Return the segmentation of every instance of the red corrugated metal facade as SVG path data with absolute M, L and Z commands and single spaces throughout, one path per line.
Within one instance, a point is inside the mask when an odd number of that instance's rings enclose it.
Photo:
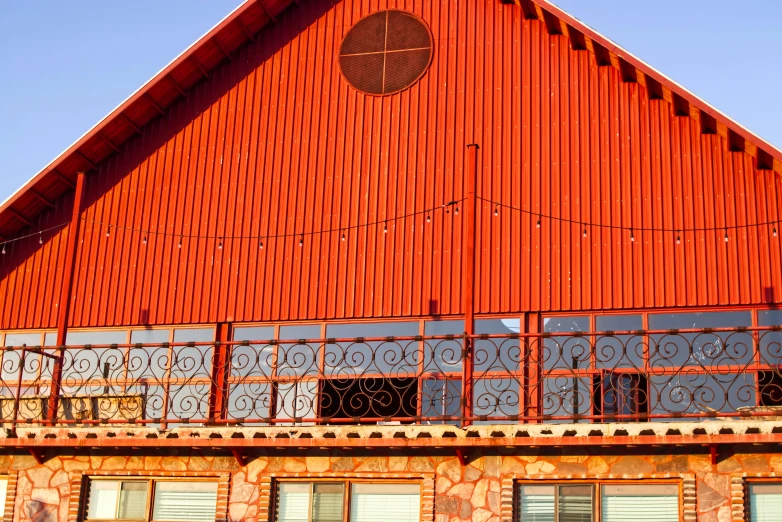
M 567 36 L 549 34 L 543 21 L 525 19 L 520 7 L 496 2 L 433 2 L 345 0 L 301 2 L 192 91 L 87 178 L 70 325 L 94 326 L 442 315 L 462 313 L 461 276 L 462 215 L 454 207 L 421 213 L 462 197 L 466 144 L 480 144 L 478 196 L 505 206 L 478 200 L 477 313 L 760 304 L 782 301 L 781 240 L 772 236 L 772 226 L 740 226 L 778 220 L 782 197 L 778 173 L 755 169 L 751 155 L 730 151 L 723 136 L 702 133 L 702 125 L 691 117 L 676 116 L 667 100 L 650 100 L 642 84 L 623 81 L 619 69 L 597 65 L 593 53 L 573 49 Z M 347 85 L 336 60 L 343 35 L 364 15 L 388 7 L 413 11 L 430 25 L 436 46 L 431 68 L 411 89 L 388 97 L 364 96 Z M 17 244 L 2 259 L 0 329 L 55 327 L 68 228 Z M 72 196 L 66 196 L 31 226 L 36 230 L 68 221 Z M 262 250 L 257 239 L 226 239 L 237 236 L 266 236 Z M 361 225 L 409 215 L 415 216 L 371 226 Z M 325 234 L 297 235 L 331 229 Z

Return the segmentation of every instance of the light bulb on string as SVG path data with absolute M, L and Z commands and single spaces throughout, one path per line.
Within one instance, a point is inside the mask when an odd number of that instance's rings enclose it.
M 494 215 L 495 217 L 498 216 L 499 206 L 496 206 L 494 211 Z
M 42 233 L 39 233 L 39 244 L 41 245 L 43 244 Z
M 178 248 L 182 249 L 182 237 L 181 235 L 178 243 Z
M 772 232 L 772 236 L 775 237 L 777 237 L 777 229 L 778 228 L 774 227 Z
M 635 239 L 632 227 L 630 230 L 630 240 L 631 242 L 635 242 Z
M 583 232 L 583 234 L 582 234 L 585 239 L 587 236 L 587 231 L 586 227 L 584 227 Z
M 6 253 L 6 247 L 4 243 L 3 245 L 1 254 L 2 253 L 4 256 Z
M 429 215 L 427 215 L 426 219 L 427 223 L 431 222 L 431 216 Z
M 387 226 L 385 223 L 384 226 L 383 232 L 386 233 L 388 232 Z
M 681 243 L 681 238 L 679 232 L 677 231 L 676 243 L 677 245 Z
M 538 228 L 539 229 L 541 225 L 540 223 L 540 219 L 537 219 L 536 224 L 536 228 Z
M 727 229 L 725 229 L 724 241 L 727 242 L 729 241 L 729 238 Z
M 259 242 L 259 249 L 262 250 L 263 250 L 264 247 L 263 242 L 261 239 Z
M 220 240 L 218 246 L 218 250 L 222 250 L 223 246 L 223 244 L 222 240 Z
M 108 226 L 106 232 L 106 237 L 110 237 L 110 226 Z
M 459 215 L 459 208 L 457 205 L 455 208 L 455 215 Z
M 304 238 L 304 237 L 303 234 L 299 240 L 299 246 L 301 247 L 303 246 Z
M 343 243 L 346 239 L 345 235 L 343 232 L 341 236 L 341 240 Z
M 144 235 L 142 241 L 142 242 L 145 246 L 147 243 L 147 237 L 148 236 Z

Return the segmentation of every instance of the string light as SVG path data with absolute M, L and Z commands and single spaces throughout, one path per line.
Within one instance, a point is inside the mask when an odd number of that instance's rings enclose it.
M 178 243 L 178 248 L 182 249 L 182 237 L 181 235 Z
M 427 215 L 426 219 L 427 223 L 431 222 L 431 216 L 429 215 Z
M 259 243 L 259 249 L 262 250 L 264 249 L 263 241 L 261 240 Z
M 457 205 L 455 208 L 455 215 L 459 215 L 459 208 Z
M 106 237 L 110 237 L 110 226 L 111 225 L 107 226 L 106 235 Z
M 536 228 L 540 228 L 540 219 L 537 219 L 536 224 Z
M 498 205 L 495 207 L 494 214 L 495 217 L 498 216 L 499 209 L 499 205 Z
M 387 227 L 384 223 L 384 225 L 383 232 L 386 233 L 388 232 Z
M 678 231 L 677 232 L 676 243 L 678 246 L 681 242 L 681 238 Z
M 725 230 L 724 241 L 727 242 L 729 241 L 729 238 L 727 228 Z
M 4 243 L 2 249 L 2 254 L 5 255 L 6 253 L 6 248 Z
M 218 246 L 218 250 L 222 250 L 223 246 L 222 240 L 220 240 Z
M 143 237 L 142 243 L 145 245 L 147 244 L 147 238 L 146 233 Z
M 777 229 L 775 226 L 772 233 L 773 237 L 777 237 Z
M 587 236 L 587 231 L 586 226 L 583 230 L 583 237 L 586 238 Z
M 631 242 L 635 242 L 635 240 L 632 228 L 630 230 L 630 240 Z
M 299 246 L 302 247 L 304 242 L 304 238 L 303 233 L 301 237 L 299 240 Z
M 41 246 L 43 243 L 42 234 L 41 232 L 39 235 L 39 241 L 38 241 Z
M 346 239 L 345 235 L 343 232 L 341 236 L 341 240 L 343 243 Z

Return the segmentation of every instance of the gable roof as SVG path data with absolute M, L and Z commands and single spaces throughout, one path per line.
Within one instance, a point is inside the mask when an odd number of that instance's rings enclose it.
M 297 0 L 247 0 L 232 12 L 162 69 L 33 177 L 0 205 L 0 242 L 11 239 L 43 212 L 53 207 L 56 199 L 74 187 L 76 173 L 89 171 L 113 154 L 120 152 L 127 141 L 144 132 L 144 127 L 153 120 L 165 114 L 168 108 L 187 94 L 189 89 L 206 78 L 223 62 L 231 59 L 234 52 L 255 39 L 257 34 L 263 27 L 276 22 L 278 16 L 293 3 L 298 4 Z
M 0 205 L 0 242 L 11 239 L 43 212 L 53 207 L 54 200 L 73 188 L 76 172 L 95 170 L 97 165 L 122 148 L 127 141 L 144 132 L 144 127 L 153 120 L 165 114 L 168 108 L 182 97 L 186 97 L 189 89 L 204 79 L 237 50 L 253 40 L 263 27 L 275 23 L 278 16 L 292 4 L 298 4 L 298 0 L 247 0 L 159 72 Z M 753 157 L 757 168 L 782 173 L 782 151 L 751 132 L 706 102 L 588 26 L 546 0 L 496 0 L 502 3 L 513 3 L 520 7 L 525 18 L 542 20 L 549 34 L 566 36 L 574 49 L 586 50 L 593 54 L 598 65 L 614 67 L 620 71 L 623 81 L 636 82 L 644 86 L 650 99 L 663 99 L 669 102 L 676 116 L 692 117 L 699 122 L 704 133 L 720 135 L 732 151 L 743 152 Z

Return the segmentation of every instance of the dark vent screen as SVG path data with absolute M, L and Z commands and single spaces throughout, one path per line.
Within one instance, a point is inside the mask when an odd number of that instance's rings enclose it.
M 396 93 L 409 87 L 423 75 L 431 62 L 433 47 L 432 37 L 426 25 L 416 16 L 407 12 L 395 10 L 388 10 L 374 13 L 362 19 L 352 27 L 342 42 L 339 61 L 342 72 L 349 83 L 358 90 L 369 94 L 380 95 Z

